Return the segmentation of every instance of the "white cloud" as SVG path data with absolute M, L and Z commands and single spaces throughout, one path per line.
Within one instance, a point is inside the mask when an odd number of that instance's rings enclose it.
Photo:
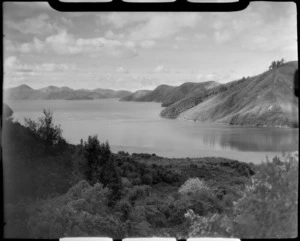
M 19 47 L 19 51 L 24 53 L 37 52 L 43 52 L 47 53 L 51 50 L 58 54 L 65 55 L 84 54 L 93 55 L 102 54 L 104 53 L 111 56 L 118 57 L 127 57 L 125 58 L 136 56 L 137 52 L 135 48 L 135 43 L 131 41 L 123 42 L 116 40 L 110 40 L 102 37 L 94 38 L 76 38 L 72 35 L 68 34 L 67 31 L 62 31 L 57 34 L 49 36 L 43 41 L 35 38 L 33 42 L 23 44 Z
M 140 24 L 136 27 L 131 29 L 130 33 L 129 33 L 128 37 L 133 40 L 141 40 L 152 39 L 152 40 L 164 38 L 172 35 L 176 33 L 185 28 L 191 28 L 195 27 L 198 22 L 202 19 L 201 15 L 198 13 L 192 13 L 158 13 L 152 16 L 145 22 Z
M 154 68 L 153 72 L 158 73 L 166 73 L 170 71 L 163 65 L 158 65 Z
M 26 53 L 37 52 L 39 53 L 43 51 L 44 47 L 45 44 L 40 40 L 38 38 L 34 38 L 32 43 L 24 43 L 19 46 L 18 50 L 22 53 Z
M 104 37 L 105 36 L 107 38 L 111 39 L 115 37 L 115 35 L 113 31 L 109 30 L 105 33 Z
M 296 15 L 292 15 L 287 17 L 280 17 L 277 22 L 271 23 L 273 24 L 266 25 L 262 28 L 258 28 L 248 32 L 244 37 L 244 40 L 241 47 L 252 50 L 269 51 L 281 51 L 294 49 L 295 51 L 297 48 L 297 26 Z
M 185 41 L 188 39 L 186 37 L 180 36 L 176 36 L 175 39 L 175 41 L 180 42 Z
M 178 50 L 180 49 L 179 45 L 175 44 L 172 46 L 173 49 Z
M 201 73 L 196 76 L 197 81 L 203 82 L 206 81 L 215 81 L 219 79 L 219 76 L 215 73 L 209 73 L 203 74 Z
M 151 40 L 146 40 L 141 42 L 140 41 L 140 46 L 143 48 L 151 48 L 155 46 L 156 42 L 157 41 Z
M 10 56 L 5 59 L 4 64 L 4 68 L 5 72 L 17 74 L 19 74 L 23 72 L 45 72 L 66 71 L 72 71 L 76 69 L 74 64 L 58 63 L 51 63 L 31 64 L 24 64 L 19 61 L 16 56 Z
M 7 69 L 11 69 L 15 67 L 16 65 L 17 63 L 18 65 L 18 61 L 16 57 L 17 56 L 11 56 L 7 58 L 6 58 L 4 62 L 4 68 Z
M 128 69 L 127 69 L 122 66 L 118 67 L 116 70 L 116 72 L 121 73 L 129 73 Z
M 217 42 L 215 43 L 221 44 L 225 42 L 226 42 L 232 38 L 232 34 L 227 30 L 223 30 L 225 31 L 215 31 L 214 34 L 214 40 Z
M 296 50 L 297 42 L 297 33 L 296 10 L 295 6 L 291 3 L 265 3 L 253 3 L 244 11 L 235 13 L 230 15 L 225 13 L 213 13 L 214 18 L 212 24 L 214 31 L 213 36 L 216 43 L 222 44 L 231 40 L 244 49 L 250 50 L 269 51 L 283 51 Z
M 141 22 L 149 20 L 150 17 L 151 19 L 151 14 L 147 13 L 137 13 L 139 12 L 132 14 L 133 13 L 117 12 L 113 12 L 111 13 L 107 13 L 99 15 L 99 24 L 101 25 L 105 25 L 109 24 L 110 25 L 114 28 L 119 29 L 124 27 L 130 24 Z
M 207 36 L 207 35 L 203 33 L 197 33 L 199 34 L 195 34 L 194 36 L 196 40 L 202 40 L 208 37 Z
M 131 41 L 126 41 L 125 43 L 124 41 L 124 46 L 126 46 L 126 47 L 134 49 L 136 46 L 135 42 Z
M 51 18 L 46 14 L 44 13 L 37 16 L 38 17 L 27 18 L 24 20 L 20 22 L 8 21 L 4 21 L 4 29 L 8 28 L 13 30 L 18 31 L 23 34 L 28 34 L 41 35 L 49 33 L 51 33 L 56 30 L 60 29 L 57 24 L 53 23 L 50 23 L 49 19 Z

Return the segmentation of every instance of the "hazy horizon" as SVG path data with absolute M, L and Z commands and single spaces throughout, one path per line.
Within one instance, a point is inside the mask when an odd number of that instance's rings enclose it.
M 284 58 L 286 62 L 298 60 L 297 51 L 297 36 L 296 5 L 291 2 L 251 2 L 247 9 L 239 12 L 201 13 L 193 12 L 167 13 L 159 12 L 134 13 L 118 12 L 103 13 L 91 12 L 64 13 L 53 10 L 47 3 L 36 2 L 24 3 L 5 2 L 3 6 L 4 10 L 4 88 L 13 87 L 26 84 L 35 89 L 51 86 L 66 86 L 73 89 L 93 89 L 97 88 L 134 91 L 143 89 L 151 90 L 162 84 L 177 86 L 185 82 L 194 82 L 215 81 L 221 83 L 225 83 L 245 77 L 259 74 L 265 71 L 273 60 Z

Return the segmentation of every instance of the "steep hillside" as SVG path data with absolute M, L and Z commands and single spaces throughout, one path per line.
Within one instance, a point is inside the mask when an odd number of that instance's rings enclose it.
M 149 102 L 153 101 L 154 102 L 162 102 L 164 99 L 164 97 L 170 94 L 174 88 L 173 86 L 164 85 L 160 85 L 152 91 L 151 91 L 145 95 L 140 97 L 137 101 L 142 101 Z
M 170 105 L 184 98 L 188 97 L 192 97 L 206 92 L 210 89 L 220 85 L 219 83 L 212 81 L 206 81 L 208 82 L 198 83 L 187 82 L 179 86 L 174 88 L 170 94 L 164 98 L 162 105 L 163 106 L 165 107 Z
M 159 86 L 152 91 L 150 91 L 141 95 L 133 94 L 124 98 L 120 100 L 127 101 L 138 101 L 147 102 L 151 101 L 156 102 L 161 102 L 163 107 L 164 106 L 168 106 L 186 97 L 189 97 L 194 96 L 198 94 L 203 93 L 214 87 L 220 85 L 216 82 L 212 81 L 207 81 L 209 82 L 197 83 L 188 82 L 179 86 L 173 87 L 175 86 L 161 85 Z
M 5 98 L 15 100 L 48 100 L 55 99 L 78 100 L 102 99 L 107 98 L 122 98 L 131 94 L 131 92 L 127 91 L 119 90 L 121 91 L 116 91 L 108 89 L 96 89 L 92 90 L 84 89 L 74 90 L 70 88 L 66 87 L 62 87 L 50 86 L 44 88 L 38 89 L 33 89 L 26 85 L 22 85 L 17 87 L 11 88 L 5 90 Z
M 229 124 L 233 124 L 255 126 L 278 126 L 293 127 L 298 126 L 298 100 L 294 95 L 293 84 L 294 74 L 298 66 L 298 62 L 289 62 L 276 69 L 267 71 L 260 75 L 254 77 L 232 82 L 213 88 L 206 93 L 186 98 L 173 104 L 162 111 L 161 116 L 169 118 L 178 118 L 197 121 L 210 121 Z

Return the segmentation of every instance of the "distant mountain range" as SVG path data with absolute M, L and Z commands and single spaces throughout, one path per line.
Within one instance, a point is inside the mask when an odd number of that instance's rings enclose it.
M 75 100 L 89 100 L 94 99 L 117 98 L 122 98 L 133 93 L 124 90 L 116 91 L 108 89 L 100 89 L 100 88 L 92 90 L 85 89 L 81 89 L 75 90 L 67 87 L 63 87 L 49 86 L 44 88 L 38 89 L 34 89 L 26 85 L 21 85 L 16 87 L 6 89 L 5 91 L 6 99 L 21 100 L 52 100 L 56 99 Z
M 133 93 L 128 91 L 116 91 L 108 89 L 96 89 L 92 90 L 82 89 L 76 90 L 66 87 L 60 87 L 50 86 L 40 89 L 33 89 L 27 85 L 23 85 L 5 90 L 6 99 L 24 100 L 29 99 L 33 100 L 44 99 L 60 99 L 73 100 L 113 98 L 118 98 L 122 101 L 149 101 L 160 102 L 165 109 L 159 114 L 163 117 L 173 119 L 177 118 L 198 121 L 216 122 L 220 123 L 253 126 L 298 127 L 299 122 L 298 115 L 298 99 L 294 94 L 294 76 L 295 72 L 298 68 L 298 62 L 294 61 L 283 64 L 279 67 L 267 71 L 259 75 L 223 84 L 212 81 L 197 83 L 187 82 L 179 86 L 160 85 L 153 90 L 139 90 Z
M 298 61 L 286 63 L 275 69 L 269 70 L 259 75 L 220 85 L 210 89 L 205 92 L 191 96 L 186 97 L 170 105 L 161 112 L 161 116 L 172 119 L 177 118 L 198 121 L 203 121 L 252 126 L 266 126 L 289 127 L 298 127 L 299 123 L 298 114 L 298 99 L 294 94 L 294 76 L 295 72 L 298 68 Z

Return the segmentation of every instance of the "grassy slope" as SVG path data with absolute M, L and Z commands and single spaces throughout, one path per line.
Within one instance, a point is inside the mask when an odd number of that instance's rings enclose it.
M 218 85 L 219 84 L 213 81 L 207 81 L 209 82 L 197 83 L 187 82 L 181 85 L 176 87 L 165 85 L 161 85 L 156 88 L 152 91 L 147 92 L 140 94 L 135 93 L 120 100 L 127 101 L 136 101 L 147 102 L 152 101 L 157 102 L 161 102 L 163 106 L 168 106 L 184 98 L 193 96 L 198 95 Z
M 180 118 L 201 121 L 214 121 L 229 124 L 240 124 L 254 126 L 282 126 L 293 127 L 298 125 L 298 101 L 293 94 L 293 81 L 294 73 L 297 67 L 298 62 L 290 62 L 277 69 L 268 71 L 260 75 L 247 79 L 226 84 L 222 87 L 216 87 L 206 94 L 184 99 L 176 103 L 162 111 L 161 115 L 168 118 Z

